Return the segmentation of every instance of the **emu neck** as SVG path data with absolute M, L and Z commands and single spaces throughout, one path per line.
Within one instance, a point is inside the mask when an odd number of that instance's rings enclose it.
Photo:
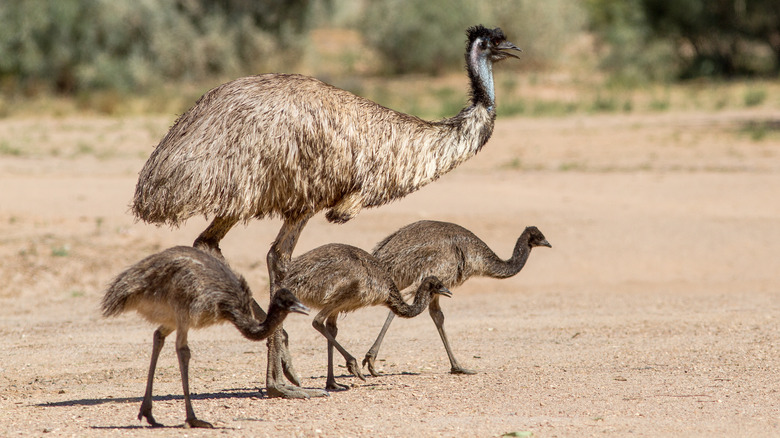
M 515 275 L 523 268 L 527 261 L 531 251 L 531 247 L 528 243 L 529 237 L 524 234 L 517 239 L 511 259 L 505 261 L 500 259 L 496 256 L 489 259 L 488 265 L 486 270 L 488 275 L 495 278 L 507 278 Z
M 492 114 L 495 110 L 495 91 L 492 67 L 493 63 L 484 57 L 480 57 L 476 51 L 472 51 L 469 56 L 468 63 L 468 72 L 471 80 L 472 94 L 472 105 L 481 105 L 488 109 Z
M 389 309 L 396 315 L 405 318 L 410 318 L 418 315 L 427 307 L 433 297 L 430 292 L 426 290 L 418 289 L 412 304 L 406 303 L 397 289 L 393 288 L 391 291 L 386 304 Z
M 232 322 L 244 336 L 248 339 L 257 341 L 266 339 L 281 325 L 287 314 L 288 313 L 271 304 L 266 319 L 261 323 L 253 318 L 242 318 Z

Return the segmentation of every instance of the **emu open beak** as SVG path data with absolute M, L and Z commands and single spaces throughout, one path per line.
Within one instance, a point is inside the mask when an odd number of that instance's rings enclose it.
M 451 297 L 452 295 L 451 291 L 447 288 L 443 286 L 435 293 L 448 297 Z
M 508 57 L 520 58 L 515 54 L 510 52 L 506 52 L 506 50 L 515 50 L 522 53 L 522 50 L 512 43 L 508 41 L 503 41 L 497 46 L 498 52 L 502 55 L 501 59 Z
M 290 307 L 289 311 L 292 313 L 299 313 L 304 315 L 308 315 L 310 310 L 309 308 L 300 303 L 297 303 Z

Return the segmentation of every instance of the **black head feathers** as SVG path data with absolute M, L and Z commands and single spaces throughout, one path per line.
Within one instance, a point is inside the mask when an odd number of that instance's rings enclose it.
M 469 47 L 476 39 L 481 37 L 489 40 L 495 45 L 507 39 L 503 32 L 500 28 L 489 29 L 481 25 L 477 25 L 471 27 L 467 29 L 467 43 Z

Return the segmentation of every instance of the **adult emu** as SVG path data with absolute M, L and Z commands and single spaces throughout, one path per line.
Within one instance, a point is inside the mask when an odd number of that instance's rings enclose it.
M 508 51 L 517 49 L 499 28 L 489 29 L 480 25 L 468 28 L 465 60 L 471 88 L 471 103 L 452 118 L 431 122 L 390 109 L 310 77 L 285 74 L 267 74 L 237 79 L 210 90 L 177 120 L 153 152 L 140 173 L 132 207 L 134 214 L 145 222 L 176 225 L 197 214 L 214 219 L 195 241 L 194 246 L 219 251 L 219 242 L 237 222 L 279 215 L 284 223 L 266 256 L 272 297 L 283 277 L 302 228 L 315 213 L 326 209 L 329 222 L 344 223 L 356 215 L 362 208 L 380 206 L 415 191 L 475 155 L 491 136 L 496 115 L 492 64 L 516 55 Z M 308 393 L 295 386 L 284 385 L 282 371 L 291 363 L 281 328 L 268 340 L 267 392 L 270 396 L 307 397 Z

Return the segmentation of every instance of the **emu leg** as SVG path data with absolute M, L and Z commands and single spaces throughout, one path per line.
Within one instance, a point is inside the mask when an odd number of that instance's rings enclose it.
M 219 243 L 227 233 L 239 220 L 231 217 L 215 217 L 208 227 L 197 237 L 193 244 L 193 247 L 206 251 L 219 258 L 225 261 L 220 249 Z M 282 332 L 283 341 L 279 355 L 281 366 L 285 377 L 296 386 L 300 386 L 300 380 L 292 364 L 292 360 L 288 350 L 287 337 L 287 333 Z M 255 318 L 261 321 L 265 320 L 266 314 L 254 299 L 252 303 L 252 308 Z
M 333 371 L 333 357 L 332 348 L 335 347 L 346 361 L 347 369 L 355 376 L 365 381 L 365 377 L 362 374 L 358 366 L 357 360 L 342 346 L 336 341 L 335 337 L 337 333 L 336 319 L 338 315 L 328 315 L 331 309 L 323 309 L 315 318 L 312 323 L 313 327 L 328 339 L 328 375 L 326 383 L 326 389 L 333 390 L 342 390 L 349 387 L 336 383 Z
M 328 362 L 326 384 L 326 390 L 346 390 L 350 388 L 347 385 L 336 383 L 333 365 L 333 355 L 334 345 L 331 341 L 327 341 L 327 356 Z M 327 318 L 325 325 L 326 329 L 334 339 L 337 337 L 338 329 L 334 319 L 331 323 L 331 318 Z
M 193 244 L 193 247 L 209 252 L 213 255 L 223 260 L 225 260 L 220 248 L 219 243 L 227 233 L 238 221 L 238 219 L 230 217 L 215 217 L 210 224 L 196 239 Z
M 173 331 L 161 325 L 154 333 L 153 338 L 153 349 L 148 374 L 146 389 L 138 417 L 138 420 L 145 418 L 152 427 L 163 427 L 163 425 L 155 421 L 152 415 L 152 396 L 154 376 L 160 351 L 164 345 L 165 338 Z
M 300 380 L 293 366 L 292 358 L 291 358 L 288 347 L 288 333 L 283 329 L 281 335 L 283 344 L 280 351 L 280 359 L 283 372 L 286 378 L 296 386 L 300 386 L 301 384 Z M 253 314 L 258 321 L 264 321 L 267 316 L 266 312 L 262 309 L 256 301 L 252 299 L 252 310 Z
M 429 305 L 429 313 L 436 326 L 445 348 L 451 365 L 451 374 L 476 374 L 476 371 L 464 368 L 459 365 L 453 354 L 446 335 L 443 324 L 444 324 L 444 315 L 440 307 L 438 296 L 434 296 Z
M 267 339 L 268 357 L 266 380 L 267 396 L 272 397 L 299 398 L 308 398 L 314 396 L 328 396 L 326 391 L 305 389 L 297 385 L 287 385 L 284 381 L 283 375 L 293 371 L 292 362 L 287 345 L 287 337 L 281 326 Z M 267 256 L 267 261 L 272 300 L 277 290 L 278 286 L 285 277 L 292 253 L 302 230 L 312 215 L 308 215 L 294 221 L 285 221 Z
M 188 377 L 189 362 L 191 355 L 187 340 L 187 330 L 179 328 L 176 341 L 176 348 L 180 370 L 186 413 L 185 427 L 198 428 L 213 428 L 212 424 L 202 420 L 197 419 L 194 413 L 191 402 L 189 388 L 189 375 Z
M 312 215 L 307 215 L 297 220 L 285 221 L 270 249 L 267 255 L 267 265 L 269 273 L 269 279 L 272 294 L 276 292 L 277 287 L 284 279 L 295 247 L 301 232 Z
M 376 377 L 380 375 L 375 369 L 374 362 L 377 356 L 384 337 L 390 325 L 394 318 L 394 314 L 391 310 L 377 338 L 374 343 L 366 354 L 362 362 L 363 366 L 368 366 L 369 371 L 372 376 Z

